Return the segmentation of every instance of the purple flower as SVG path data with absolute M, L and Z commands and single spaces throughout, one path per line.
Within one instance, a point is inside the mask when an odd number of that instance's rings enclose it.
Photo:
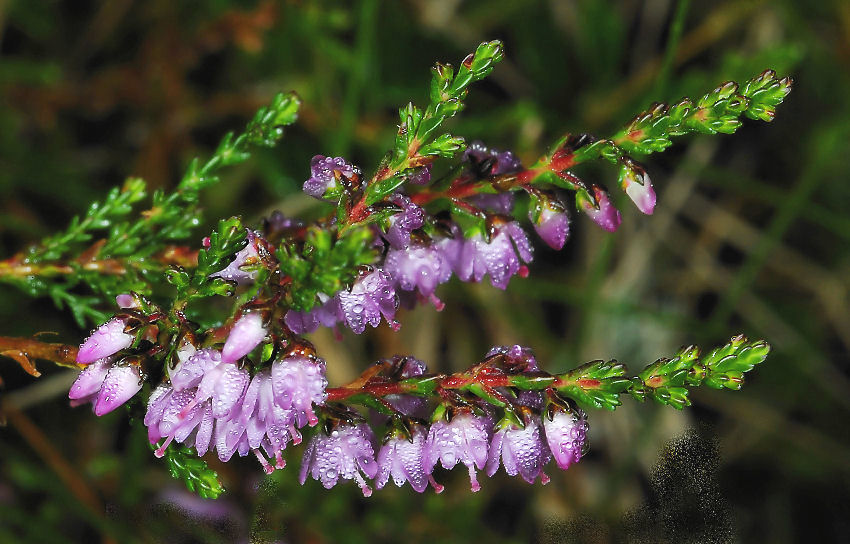
M 332 200 L 339 191 L 344 180 L 357 181 L 361 173 L 359 168 L 350 164 L 342 157 L 331 158 L 316 154 L 311 161 L 311 177 L 303 183 L 303 192 L 317 199 L 328 199 Z
M 182 443 L 192 443 L 201 457 L 208 451 L 212 435 L 214 423 L 213 408 L 209 401 L 198 404 L 193 403 L 197 393 L 197 387 L 178 391 L 169 385 L 163 384 L 153 391 L 149 400 L 144 422 L 148 429 L 148 440 L 153 444 L 166 437 L 166 441 L 154 451 L 155 456 L 162 457 L 172 440 Z
M 218 277 L 226 280 L 235 282 L 240 285 L 248 284 L 254 281 L 258 275 L 258 271 L 251 268 L 259 264 L 260 260 L 258 250 L 258 244 L 260 240 L 260 234 L 247 229 L 247 245 L 242 249 L 236 253 L 234 259 L 223 269 L 210 275 L 211 278 Z
M 282 454 L 290 440 L 296 444 L 301 442 L 301 436 L 296 427 L 293 411 L 280 406 L 273 389 L 273 380 L 271 371 L 266 370 L 260 372 L 255 376 L 249 389 L 253 389 L 251 395 L 245 394 L 249 402 L 255 403 L 256 408 L 251 413 L 245 429 L 248 443 L 267 473 L 271 473 L 275 468 L 282 469 L 285 465 Z M 259 450 L 261 446 L 270 459 L 275 459 L 274 467 L 267 462 Z M 251 408 L 247 402 L 243 407 L 243 414 Z
M 424 419 L 427 417 L 427 399 L 421 396 L 405 394 L 389 394 L 384 399 L 399 412 L 409 417 L 420 417 Z M 411 356 L 399 356 L 397 355 L 392 358 L 392 362 L 399 370 L 397 376 L 400 380 L 423 375 L 427 370 L 427 366 L 423 361 Z
M 182 411 L 183 418 L 196 406 L 210 400 L 212 409 L 212 413 L 215 418 L 223 418 L 228 416 L 242 397 L 248 385 L 250 377 L 247 371 L 238 367 L 234 363 L 223 360 L 221 353 L 213 349 L 204 349 L 196 352 L 186 361 L 185 366 L 192 368 L 203 368 L 200 376 L 193 372 L 192 377 L 184 382 L 180 381 L 175 386 L 176 390 L 182 391 L 189 387 L 195 387 L 195 394 L 192 399 Z M 179 369 L 174 376 L 180 375 Z
M 393 329 L 397 329 L 400 325 L 393 319 L 397 308 L 398 302 L 392 283 L 392 279 L 384 270 L 376 269 L 371 272 L 361 276 L 355 281 L 350 291 L 343 290 L 336 295 L 341 308 L 345 324 L 354 332 L 358 334 L 364 332 L 366 324 L 376 327 L 380 324 L 382 315 Z
M 124 331 L 127 324 L 126 318 L 112 318 L 98 328 L 84 341 L 79 350 L 75 362 L 82 364 L 88 364 L 100 359 L 113 355 L 119 351 L 128 348 L 134 341 L 135 335 Z
M 610 232 L 616 231 L 621 222 L 621 214 L 611 202 L 607 193 L 597 186 L 593 186 L 594 195 L 591 197 L 581 192 L 577 194 L 577 202 L 580 208 L 596 223 L 602 228 Z
M 508 151 L 501 152 L 495 149 L 488 148 L 480 141 L 473 141 L 464 152 L 463 156 L 463 160 L 472 162 L 478 165 L 482 165 L 489 160 L 493 161 L 488 171 L 480 172 L 486 176 L 513 173 L 522 170 L 522 165 L 520 161 L 512 152 Z
M 559 250 L 564 247 L 569 231 L 569 218 L 564 207 L 547 200 L 543 202 L 535 209 L 529 210 L 529 218 L 532 222 L 537 233 L 544 242 L 554 249 Z
M 650 179 L 645 170 L 639 167 L 631 168 L 624 166 L 620 182 L 622 188 L 640 211 L 645 214 L 650 215 L 653 213 L 656 202 L 656 196 Z
M 408 481 L 414 490 L 421 493 L 425 490 L 430 482 L 438 494 L 444 488 L 434 480 L 430 470 L 426 470 L 425 462 L 426 430 L 420 425 L 414 425 L 410 438 L 397 434 L 393 436 L 381 447 L 377 457 L 378 472 L 375 483 L 377 489 L 382 489 L 386 484 L 391 476 L 396 486 L 400 487 Z
M 511 346 L 495 346 L 486 354 L 485 358 L 489 358 L 499 354 L 504 355 L 507 364 L 513 367 L 519 372 L 534 372 L 539 371 L 539 367 L 531 348 L 519 345 L 513 345 Z
M 414 185 L 425 185 L 429 183 L 431 179 L 431 174 L 432 164 L 427 165 L 414 171 L 410 174 L 408 174 L 407 182 Z
M 344 319 L 340 305 L 337 297 L 329 297 L 323 293 L 319 293 L 320 304 L 307 311 L 303 311 L 289 310 L 285 315 L 284 320 L 287 326 L 296 334 L 301 334 L 314 332 L 321 325 L 327 327 L 332 327 L 337 323 Z
M 519 427 L 509 422 L 502 422 L 492 438 L 487 463 L 487 475 L 492 476 L 498 469 L 501 461 L 506 473 L 512 476 L 520 474 L 525 481 L 531 484 L 539 477 L 544 485 L 550 480 L 542 471 L 543 467 L 551 458 L 551 454 L 543 439 L 540 421 L 537 416 L 529 416 L 524 427 Z
M 549 417 L 543 417 L 543 424 L 547 441 L 552 454 L 559 468 L 566 470 L 571 464 L 579 461 L 582 455 L 588 428 L 585 414 L 580 411 L 573 413 L 558 409 Z
M 258 346 L 261 341 L 265 338 L 267 331 L 263 324 L 263 320 L 260 312 L 250 312 L 242 315 L 233 326 L 222 350 L 222 360 L 226 362 L 231 362 L 236 361 L 245 356 Z
M 451 469 L 458 463 L 462 463 L 468 468 L 472 492 L 480 491 L 480 485 L 477 479 L 476 468 L 480 470 L 485 468 L 492 424 L 488 418 L 476 416 L 469 412 L 462 412 L 457 414 L 448 422 L 440 420 L 432 424 L 427 439 L 425 468 L 428 473 L 432 472 L 438 460 L 445 469 Z
M 300 484 L 304 484 L 309 474 L 314 479 L 320 481 L 327 490 L 332 487 L 341 479 L 354 479 L 365 496 L 370 496 L 372 491 L 365 481 L 364 476 L 371 479 L 375 477 L 378 471 L 373 447 L 374 437 L 370 427 L 362 423 L 357 425 L 341 424 L 331 431 L 330 435 L 320 432 L 315 435 L 305 449 L 300 474 Z
M 94 413 L 98 416 L 102 416 L 114 410 L 126 402 L 141 390 L 144 380 L 140 368 L 137 364 L 116 362 L 112 356 L 95 361 L 82 370 L 68 392 L 73 407 L 90 402 L 94 403 Z
M 388 201 L 400 207 L 401 211 L 389 218 L 389 227 L 383 237 L 390 243 L 391 247 L 398 249 L 406 249 L 410 243 L 410 236 L 413 230 L 420 228 L 424 223 L 425 217 L 425 213 L 423 209 L 411 201 L 409 197 L 396 193 L 389 197 Z
M 461 280 L 480 282 L 485 274 L 489 274 L 491 283 L 494 287 L 505 289 L 511 277 L 519 272 L 526 270 L 521 261 L 528 263 L 532 260 L 532 248 L 524 231 L 515 220 L 497 227 L 488 244 L 481 234 L 476 234 L 465 241 L 460 256 L 456 265 L 456 272 Z
M 313 410 L 313 405 L 323 404 L 327 397 L 326 390 L 328 383 L 325 375 L 326 367 L 325 361 L 321 359 L 312 359 L 302 356 L 291 356 L 274 362 L 271 370 L 273 393 L 277 405 L 287 410 L 291 409 L 298 426 L 302 427 L 306 424 L 313 426 L 319 421 Z
M 447 282 L 451 278 L 452 272 L 451 264 L 445 254 L 435 244 L 427 245 L 419 243 L 414 243 L 404 250 L 390 248 L 387 252 L 384 263 L 383 268 L 393 279 L 401 290 L 410 291 L 417 289 L 421 295 L 430 298 L 438 309 L 442 309 L 442 303 L 433 295 L 437 285 Z
M 467 200 L 476 207 L 490 211 L 494 213 L 509 215 L 513 211 L 514 203 L 514 196 L 512 192 L 508 191 L 496 194 L 479 194 L 471 196 Z

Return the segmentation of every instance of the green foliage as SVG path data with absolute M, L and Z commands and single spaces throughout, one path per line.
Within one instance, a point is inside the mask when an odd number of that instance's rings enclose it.
M 164 450 L 164 457 L 173 478 L 183 481 L 189 491 L 207 499 L 216 499 L 225 491 L 216 472 L 208 467 L 207 463 L 201 459 L 193 448 L 179 444 L 171 444 Z M 150 449 L 156 449 L 153 444 Z
M 281 273 L 291 279 L 287 293 L 287 302 L 291 308 L 301 311 L 307 311 L 319 303 L 318 294 L 324 294 L 330 296 L 344 288 L 355 279 L 358 270 L 361 266 L 373 263 L 378 254 L 371 246 L 372 234 L 367 227 L 353 228 L 336 238 L 332 232 L 317 226 L 308 228 L 303 244 L 291 243 L 281 245 L 277 252 Z
M 575 400 L 584 407 L 613 410 L 622 403 L 618 395 L 629 387 L 630 382 L 626 375 L 626 367 L 616 361 L 605 361 L 600 360 L 587 363 L 576 368 L 562 377 L 563 385 L 556 385 L 557 389 L 563 394 Z
M 743 384 L 743 375 L 766 358 L 770 348 L 764 340 L 750 341 L 742 334 L 733 338 L 726 345 L 715 349 L 705 356 L 701 357 L 698 349 L 693 346 L 683 348 L 671 359 L 662 358 L 646 367 L 634 381 L 629 391 L 635 398 L 642 401 L 649 397 L 662 404 L 681 409 L 691 404 L 688 394 L 688 387 L 695 387 L 703 384 L 717 389 L 724 388 L 739 390 Z

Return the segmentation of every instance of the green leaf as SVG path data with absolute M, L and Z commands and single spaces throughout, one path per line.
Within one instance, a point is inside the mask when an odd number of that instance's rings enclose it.
M 183 481 L 189 491 L 195 493 L 199 496 L 206 499 L 217 499 L 225 490 L 216 472 L 208 467 L 207 463 L 198 457 L 194 449 L 186 446 L 172 443 L 165 449 L 164 457 L 173 478 Z M 152 449 L 156 449 L 154 445 L 150 445 Z

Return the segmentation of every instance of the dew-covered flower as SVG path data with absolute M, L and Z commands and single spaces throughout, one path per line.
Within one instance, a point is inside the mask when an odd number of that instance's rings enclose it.
M 173 439 L 180 443 L 186 443 L 194 446 L 199 456 L 205 455 L 209 448 L 213 430 L 214 420 L 211 403 L 192 404 L 197 392 L 197 387 L 177 391 L 169 384 L 162 384 L 154 390 L 149 399 L 144 422 L 148 429 L 148 438 L 153 445 L 163 438 L 167 440 L 153 452 L 158 457 L 162 457 Z
M 421 493 L 425 490 L 430 482 L 438 494 L 444 488 L 434 480 L 430 470 L 426 469 L 425 457 L 426 437 L 427 431 L 420 425 L 414 425 L 411 430 L 409 438 L 401 434 L 394 434 L 380 448 L 377 458 L 378 472 L 375 482 L 376 488 L 382 489 L 391 477 L 396 486 L 400 487 L 408 481 L 414 490 Z
M 320 304 L 307 311 L 288 310 L 285 316 L 284 320 L 287 326 L 296 334 L 301 334 L 314 332 L 321 325 L 327 327 L 332 327 L 337 323 L 343 320 L 343 315 L 339 300 L 336 296 L 330 297 L 323 293 L 318 293 Z
M 258 346 L 261 341 L 265 338 L 267 331 L 263 324 L 263 318 L 259 312 L 250 312 L 242 315 L 234 324 L 222 349 L 222 360 L 226 362 L 233 362 L 240 359 L 249 353 Z
M 471 196 L 467 199 L 469 203 L 480 209 L 499 214 L 509 215 L 513 211 L 515 199 L 512 192 L 507 191 L 495 194 L 479 194 Z
M 414 171 L 407 176 L 407 182 L 414 185 L 425 185 L 429 183 L 431 179 L 431 174 L 432 164 L 427 165 Z
M 389 197 L 388 201 L 402 209 L 402 210 L 388 218 L 389 226 L 384 236 L 392 248 L 403 249 L 407 248 L 410 243 L 411 232 L 423 226 L 425 219 L 425 211 L 419 206 L 415 204 L 405 195 L 399 193 L 395 193 Z
M 321 199 L 329 198 L 333 194 L 341 189 L 343 178 L 349 180 L 357 180 L 361 173 L 359 168 L 350 164 L 343 157 L 326 157 L 322 155 L 315 155 L 311 161 L 311 177 L 303 183 L 303 191 L 314 198 Z
M 363 423 L 355 425 L 340 424 L 327 435 L 323 432 L 319 432 L 311 439 L 304 452 L 300 474 L 300 484 L 305 484 L 308 475 L 320 482 L 326 489 L 330 489 L 341 479 L 354 479 L 365 496 L 370 496 L 372 492 L 364 477 L 371 479 L 377 475 L 378 468 L 373 447 L 374 437 L 370 427 Z
M 620 183 L 622 188 L 640 211 L 645 214 L 650 215 L 653 213 L 656 202 L 656 195 L 651 182 L 650 178 L 644 169 L 639 167 L 631 168 L 624 166 L 624 171 L 621 175 Z
M 614 232 L 619 226 L 621 222 L 621 215 L 619 211 L 611 202 L 609 196 L 604 190 L 597 186 L 592 186 L 594 194 L 592 199 L 581 196 L 577 197 L 577 202 L 580 208 L 598 225 L 602 228 L 610 232 Z
M 423 419 L 427 417 L 427 399 L 421 396 L 406 394 L 390 394 L 383 398 L 400 413 L 409 417 L 419 417 Z M 394 365 L 397 365 L 398 370 L 397 379 L 405 379 L 422 375 L 427 372 L 427 366 L 423 361 L 411 356 L 400 356 L 396 355 L 391 360 Z
M 392 283 L 392 279 L 384 270 L 376 269 L 359 277 L 354 283 L 350 290 L 343 290 L 336 295 L 342 312 L 344 322 L 353 332 L 360 334 L 364 331 L 367 324 L 376 327 L 380 324 L 382 315 L 394 330 L 400 326 L 394 319 L 398 303 Z
M 546 202 L 542 202 L 537 208 L 529 210 L 529 218 L 534 226 L 536 232 L 545 243 L 554 249 L 559 250 L 563 248 L 569 233 L 569 218 L 565 209 L 561 206 L 551 201 L 547 200 Z
M 82 364 L 88 364 L 100 359 L 113 355 L 119 351 L 128 348 L 134 341 L 135 335 L 124 331 L 128 320 L 116 317 L 111 319 L 97 328 L 81 345 L 76 358 L 76 362 Z
M 291 410 L 298 427 L 308 424 L 312 427 L 319 421 L 313 409 L 313 405 L 322 405 L 327 397 L 326 389 L 328 384 L 326 377 L 326 364 L 323 359 L 300 356 L 289 356 L 274 362 L 271 369 L 273 391 L 276 404 L 284 409 Z
M 503 355 L 508 365 L 518 372 L 535 372 L 539 370 L 539 366 L 531 348 L 520 345 L 513 345 L 509 346 L 495 346 L 489 350 L 485 357 L 488 358 L 498 355 Z
M 520 160 L 510 151 L 501 152 L 495 149 L 489 148 L 480 141 L 473 141 L 464 152 L 463 156 L 463 160 L 473 163 L 479 166 L 489 166 L 488 170 L 480 173 L 487 175 L 497 175 L 511 173 L 522 170 L 522 165 Z
M 542 470 L 544 465 L 550 460 L 551 456 L 549 449 L 543 440 L 543 434 L 539 416 L 527 416 L 524 428 L 506 421 L 500 423 L 491 441 L 487 463 L 487 473 L 490 477 L 497 471 L 501 463 L 507 474 L 514 476 L 518 474 L 528 483 L 533 483 L 539 476 L 543 484 L 548 483 L 549 479 Z
M 421 295 L 430 298 L 438 309 L 442 309 L 442 304 L 434 295 L 434 291 L 439 284 L 447 282 L 451 278 L 452 272 L 451 265 L 445 253 L 439 249 L 436 245 L 414 242 L 405 250 L 390 248 L 387 252 L 383 268 L 393 279 L 401 290 L 408 291 L 418 290 Z
M 259 259 L 258 245 L 260 241 L 259 233 L 247 229 L 247 245 L 236 253 L 234 259 L 223 269 L 210 275 L 211 278 L 219 277 L 226 280 L 235 282 L 240 285 L 248 284 L 254 281 L 258 274 L 258 270 L 251 268 L 259 263 Z
M 476 469 L 483 470 L 487 464 L 489 442 L 492 424 L 488 418 L 474 415 L 470 412 L 460 412 L 449 421 L 440 420 L 432 424 L 428 436 L 426 446 L 426 459 L 425 468 L 428 473 L 432 473 L 438 460 L 445 469 L 451 469 L 458 463 L 464 464 L 468 468 L 472 492 L 480 491 L 480 485 L 477 479 Z
M 514 220 L 496 227 L 489 244 L 481 234 L 476 234 L 465 241 L 455 269 L 459 278 L 464 281 L 471 281 L 480 282 L 485 274 L 489 275 L 491 284 L 495 287 L 505 289 L 511 277 L 525 269 L 521 262 L 529 263 L 533 257 L 531 245 L 524 231 Z
M 106 357 L 93 362 L 82 370 L 69 390 L 69 398 L 73 407 L 92 401 L 94 412 L 97 416 L 101 416 L 114 410 L 125 403 L 141 390 L 144 380 L 141 370 L 138 364 L 122 361 L 116 362 L 114 357 Z
M 548 445 L 559 468 L 566 470 L 570 465 L 579 461 L 583 453 L 588 426 L 584 412 L 580 411 L 572 412 L 556 409 L 548 416 L 543 416 L 543 424 Z

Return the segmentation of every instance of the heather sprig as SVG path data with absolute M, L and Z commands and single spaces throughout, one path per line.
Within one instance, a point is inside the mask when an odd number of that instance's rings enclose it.
M 281 95 L 258 113 L 239 137 L 228 133 L 208 162 L 193 161 L 174 193 L 154 193 L 152 207 L 131 219 L 135 204 L 144 198 L 144 182 L 132 180 L 89 209 L 89 215 L 32 249 L 0 263 L 0 279 L 16 283 L 34 295 L 47 294 L 72 307 L 79 319 L 97 317 L 99 325 L 76 353 L 76 363 L 84 368 L 68 395 L 75 404 L 93 403 L 96 415 L 106 414 L 150 389 L 144 421 L 155 455 L 166 459 L 173 474 L 203 496 L 214 497 L 223 491 L 214 473 L 194 455 L 215 451 L 221 461 L 253 454 L 267 473 L 286 467 L 285 451 L 311 432 L 301 469 L 302 484 L 310 476 L 328 488 L 348 479 L 356 481 L 366 496 L 390 480 L 422 492 L 429 484 L 439 492 L 434 470 L 464 464 L 473 490 L 479 490 L 478 471 L 494 475 L 500 467 L 531 482 L 548 482 L 544 468 L 553 459 L 562 470 L 579 460 L 588 446 L 588 409 L 616 409 L 624 394 L 683 409 L 694 386 L 740 389 L 745 374 L 766 358 L 769 345 L 740 336 L 705 355 L 690 346 L 632 376 L 618 361 L 594 361 L 560 374 L 550 374 L 523 346 L 497 347 L 468 369 L 450 375 L 429 373 L 424 363 L 410 356 L 379 361 L 350 384 L 328 388 L 326 362 L 304 336 L 322 326 L 362 334 L 368 327 L 400 327 L 398 309 L 426 302 L 443 309 L 435 289 L 452 278 L 506 289 L 514 275 L 527 276 L 535 252 L 526 219 L 546 245 L 559 250 L 566 243 L 570 221 L 564 188 L 575 193 L 574 206 L 605 230 L 615 231 L 623 218 L 602 184 L 584 182 L 571 169 L 599 157 L 620 167 L 618 184 L 641 212 L 651 215 L 656 204 L 655 190 L 645 168 L 628 155 L 663 151 L 675 137 L 693 132 L 730 134 L 740 126 L 740 116 L 769 121 L 791 85 L 768 71 L 741 86 L 727 82 L 695 102 L 685 99 L 672 106 L 655 105 L 607 140 L 585 135 L 567 135 L 528 168 L 513 154 L 443 132 L 443 122 L 461 111 L 470 85 L 488 75 L 504 55 L 500 41 L 484 42 L 457 67 L 438 63 L 433 70 L 428 107 L 402 107 L 394 145 L 372 174 L 343 157 L 313 156 L 303 192 L 329 205 L 327 215 L 309 224 L 276 212 L 254 229 L 236 217 L 221 220 L 199 249 L 173 245 L 200 222 L 198 199 L 201 189 L 218 182 L 221 168 L 247 160 L 251 146 L 273 146 L 296 116 L 299 103 L 295 94 Z M 94 303 L 115 294 L 118 309 L 109 320 Z M 7 341 L 12 358 L 29 363 L 28 356 Z M 94 295 L 68 293 L 82 282 Z

